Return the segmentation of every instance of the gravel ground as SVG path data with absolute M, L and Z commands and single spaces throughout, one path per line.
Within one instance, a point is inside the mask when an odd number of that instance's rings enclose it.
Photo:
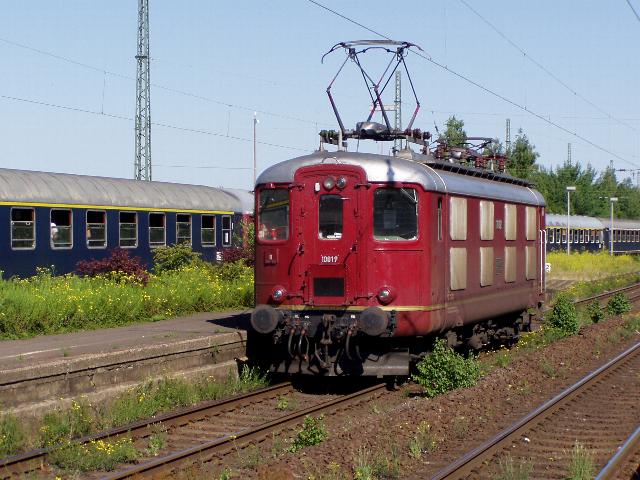
M 487 372 L 475 386 L 430 399 L 420 396 L 417 385 L 409 384 L 397 391 L 385 394 L 373 401 L 327 417 L 325 421 L 329 434 L 328 440 L 317 446 L 306 448 L 296 453 L 278 453 L 283 449 L 269 441 L 261 443 L 260 465 L 249 468 L 241 455 L 229 466 L 234 478 L 252 478 L 276 480 L 310 479 L 319 480 L 353 479 L 356 466 L 377 468 L 378 478 L 426 478 L 523 416 L 631 345 L 640 340 L 640 332 L 629 338 L 623 338 L 614 332 L 624 323 L 624 318 L 612 318 L 602 323 L 582 328 L 579 334 L 556 342 L 545 348 L 531 351 L 516 347 L 510 353 L 494 352 L 483 355 L 481 360 Z M 411 455 L 409 446 L 420 430 L 423 453 Z

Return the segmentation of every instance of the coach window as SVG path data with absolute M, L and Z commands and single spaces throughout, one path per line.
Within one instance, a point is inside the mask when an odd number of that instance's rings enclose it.
M 55 249 L 67 249 L 72 248 L 72 211 L 67 209 L 52 209 L 50 213 L 50 218 L 51 246 Z
M 490 201 L 483 201 L 483 200 L 479 202 L 480 214 L 480 240 L 493 240 L 494 236 L 494 203 Z
M 201 218 L 202 225 L 201 228 L 201 241 L 202 247 L 215 247 L 216 243 L 215 224 L 215 215 L 202 215 Z
M 88 248 L 105 248 L 107 245 L 107 238 L 106 231 L 107 227 L 106 218 L 106 211 L 96 211 L 88 210 L 86 213 L 86 242 Z
M 449 226 L 451 240 L 466 240 L 467 236 L 467 199 L 458 197 L 450 197 L 450 219 Z
M 35 249 L 35 212 L 33 208 L 11 208 L 11 249 Z
M 550 243 L 555 243 L 555 230 L 553 229 L 548 229 L 548 238 L 547 242 Z
M 191 245 L 192 230 L 191 215 L 189 214 L 182 214 L 178 213 L 176 216 L 176 236 L 177 244 L 183 244 Z
M 149 214 L 149 243 L 150 247 L 157 247 L 166 245 L 166 217 L 164 213 L 154 212 Z
M 526 211 L 526 240 L 536 240 L 536 208 L 528 206 L 525 211 Z
M 504 204 L 504 228 L 505 240 L 516 240 L 517 232 L 517 206 L 512 204 Z
M 579 233 L 579 243 L 584 243 L 584 230 L 580 230 Z
M 261 191 L 259 195 L 258 216 L 258 239 L 262 241 L 272 241 L 287 240 L 289 232 L 289 190 L 282 188 L 278 189 L 265 189 Z
M 562 229 L 562 243 L 566 243 L 567 241 L 567 231 L 566 229 Z
M 342 237 L 343 225 L 343 201 L 341 195 L 321 195 L 319 201 L 319 216 L 318 235 L 320 239 L 339 239 Z
M 411 188 L 379 188 L 374 193 L 374 207 L 373 211 L 374 239 L 379 240 L 414 240 L 417 238 L 418 228 L 417 218 L 418 212 L 418 202 L 416 190 Z
M 556 243 L 562 243 L 562 229 L 556 228 Z
M 137 231 L 137 212 L 119 212 L 119 246 L 123 248 L 130 248 L 137 247 L 138 242 Z
M 222 246 L 227 247 L 231 246 L 232 242 L 232 226 L 231 217 L 228 215 L 222 215 Z

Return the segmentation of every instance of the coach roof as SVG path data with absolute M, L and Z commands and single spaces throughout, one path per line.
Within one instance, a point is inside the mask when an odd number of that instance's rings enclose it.
M 80 205 L 167 210 L 222 211 L 239 212 L 243 210 L 242 203 L 237 196 L 222 189 L 204 186 L 112 178 L 7 169 L 0 169 L 0 202 L 41 204 Z
M 309 155 L 300 157 L 279 163 L 267 169 L 259 176 L 257 183 L 293 183 L 295 173 L 299 168 L 315 165 L 330 164 L 359 166 L 363 168 L 369 182 L 392 182 L 415 183 L 422 185 L 425 190 L 529 204 L 542 206 L 545 204 L 542 195 L 533 188 L 432 168 L 425 164 L 392 156 L 339 151 L 335 152 L 325 152 L 319 151 Z
M 570 215 L 570 228 L 574 229 L 586 229 L 603 230 L 603 223 L 598 219 L 593 217 L 576 215 Z M 547 214 L 545 222 L 547 227 L 566 228 L 567 224 L 567 215 L 557 214 Z

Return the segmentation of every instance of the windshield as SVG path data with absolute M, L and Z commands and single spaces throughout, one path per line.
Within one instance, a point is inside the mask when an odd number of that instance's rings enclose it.
M 374 238 L 377 240 L 413 240 L 417 238 L 417 209 L 418 203 L 416 190 L 411 188 L 380 188 L 374 191 Z
M 321 195 L 319 203 L 319 239 L 340 239 L 342 236 L 343 220 L 343 201 L 340 195 Z
M 289 190 L 282 188 L 277 189 L 265 189 L 260 192 L 259 202 L 258 223 L 259 227 L 258 232 L 258 239 L 265 241 L 275 241 L 288 239 L 289 229 Z

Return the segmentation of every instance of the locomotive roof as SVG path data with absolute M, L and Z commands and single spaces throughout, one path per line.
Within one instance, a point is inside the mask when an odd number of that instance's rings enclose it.
M 7 169 L 0 169 L 0 202 L 12 202 L 19 203 L 99 206 L 167 210 L 212 211 L 235 212 L 245 211 L 245 202 L 239 192 L 229 192 L 223 189 L 205 186 L 103 177 Z
M 295 173 L 299 168 L 313 165 L 333 163 L 335 164 L 360 166 L 365 172 L 369 182 L 404 182 L 421 184 L 425 190 L 500 200 L 542 206 L 546 205 L 542 195 L 531 187 L 502 182 L 433 168 L 423 163 L 392 156 L 341 151 L 333 152 L 317 151 L 312 154 L 291 159 L 269 167 L 259 177 L 256 183 L 293 183 Z M 434 160 L 425 155 L 424 160 Z
M 602 230 L 604 227 L 602 222 L 598 219 L 593 217 L 576 215 L 570 215 L 570 228 L 585 229 L 593 229 Z M 560 214 L 547 214 L 545 222 L 547 227 L 561 227 L 566 229 L 567 221 L 567 216 Z

